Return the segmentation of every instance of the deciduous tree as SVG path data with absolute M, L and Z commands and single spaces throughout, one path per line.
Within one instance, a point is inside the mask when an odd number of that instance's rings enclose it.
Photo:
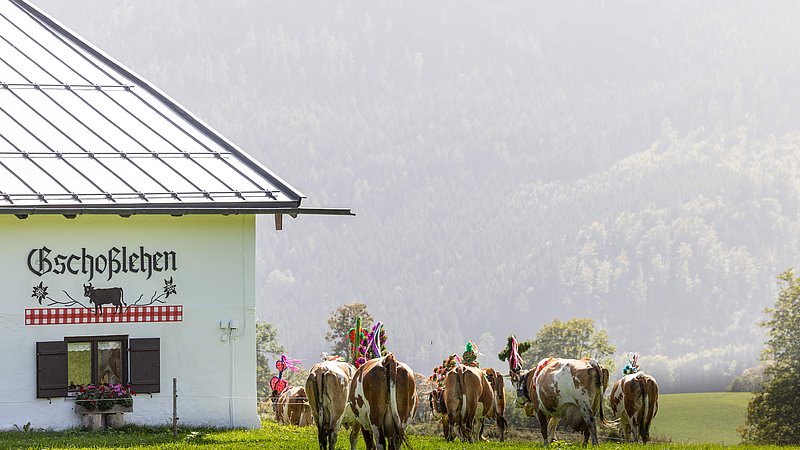
M 800 407 L 800 385 L 798 381 L 800 362 L 800 280 L 790 268 L 779 276 L 780 291 L 774 307 L 766 309 L 769 319 L 761 324 L 768 329 L 768 340 L 761 357 L 767 364 L 765 369 L 766 381 L 763 386 L 763 391 L 755 394 L 748 406 L 747 416 L 745 424 L 740 430 L 745 442 L 761 444 L 794 445 L 800 444 Z
M 327 322 L 329 329 L 325 337 L 326 341 L 330 343 L 330 349 L 332 353 L 348 358 L 350 355 L 350 343 L 348 334 L 350 329 L 353 328 L 356 318 L 361 317 L 362 321 L 362 327 L 368 328 L 374 321 L 365 304 L 361 303 L 351 303 L 339 307 L 332 313 Z
M 549 357 L 574 358 L 578 359 L 586 357 L 596 359 L 608 368 L 613 371 L 613 362 L 610 357 L 617 349 L 608 342 L 608 333 L 604 330 L 596 330 L 594 320 L 574 318 L 564 322 L 558 319 L 542 326 L 533 340 L 520 342 L 519 349 L 522 357 L 525 361 L 524 367 L 530 369 L 541 359 Z M 501 360 L 505 360 L 508 356 L 508 348 L 498 355 Z

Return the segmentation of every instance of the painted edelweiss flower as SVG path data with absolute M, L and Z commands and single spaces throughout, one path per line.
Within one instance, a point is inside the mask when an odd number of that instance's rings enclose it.
M 42 300 L 48 296 L 48 292 L 47 291 L 48 287 L 43 285 L 43 282 L 40 282 L 38 285 L 33 287 L 33 292 L 31 296 L 37 299 L 39 304 L 42 305 Z
M 176 287 L 176 286 L 173 281 L 173 277 L 170 277 L 167 281 L 167 279 L 164 280 L 165 284 L 163 291 L 166 295 L 166 298 L 168 298 L 170 294 L 177 294 Z

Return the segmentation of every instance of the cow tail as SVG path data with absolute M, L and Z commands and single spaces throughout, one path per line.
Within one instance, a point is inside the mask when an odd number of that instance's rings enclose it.
M 649 441 L 649 427 L 656 413 L 657 392 L 657 388 L 653 379 L 644 375 L 644 385 L 645 397 L 647 400 L 647 408 L 646 408 L 642 423 L 644 432 L 646 432 Z M 643 436 L 646 434 L 640 434 Z
M 454 371 L 456 376 L 458 398 L 459 402 L 457 408 L 458 413 L 460 418 L 459 423 L 459 430 L 462 435 L 462 438 L 471 441 L 471 437 L 467 430 L 465 421 L 467 404 L 466 399 L 466 392 L 464 388 L 463 377 L 464 372 L 463 367 L 465 366 L 457 366 Z
M 595 375 L 595 382 L 599 397 L 600 401 L 599 409 L 600 419 L 603 426 L 608 427 L 613 427 L 613 423 L 605 419 L 604 414 L 603 402 L 604 392 L 603 373 L 602 369 L 597 361 L 592 359 L 588 361 L 592 369 L 594 369 Z
M 317 416 L 318 420 L 317 427 L 320 435 L 328 428 L 322 424 L 327 424 L 324 417 L 324 407 L 323 403 L 324 387 L 325 370 L 321 370 L 321 374 L 319 377 L 315 377 L 315 381 L 313 386 L 314 390 L 314 394 L 317 404 Z
M 644 440 L 645 421 L 647 417 L 649 408 L 647 390 L 647 382 L 644 376 L 641 373 L 636 376 L 636 380 L 641 392 L 642 407 L 641 412 L 641 417 L 638 421 L 639 434 Z
M 501 431 L 501 436 L 500 440 L 504 441 L 507 424 L 504 414 L 504 408 L 505 404 L 504 399 L 504 383 L 502 375 L 499 373 L 495 373 L 492 385 L 495 392 L 495 397 L 494 401 L 495 405 L 496 421 Z
M 398 375 L 397 362 L 393 354 L 390 353 L 384 358 L 383 365 L 386 370 L 387 390 L 389 398 L 389 406 L 394 432 L 394 438 L 398 442 L 397 449 L 404 444 L 408 445 L 399 414 L 397 402 L 397 388 L 396 384 Z

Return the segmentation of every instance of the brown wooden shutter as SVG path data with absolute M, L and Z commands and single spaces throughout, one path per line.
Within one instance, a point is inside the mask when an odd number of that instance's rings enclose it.
M 36 342 L 36 363 L 37 371 L 36 375 L 37 385 L 37 398 L 66 397 L 68 389 L 68 370 L 67 343 L 63 341 L 55 341 L 51 342 Z
M 129 368 L 130 374 L 129 381 L 131 386 L 135 393 L 156 393 L 160 392 L 160 338 L 139 338 L 129 340 Z

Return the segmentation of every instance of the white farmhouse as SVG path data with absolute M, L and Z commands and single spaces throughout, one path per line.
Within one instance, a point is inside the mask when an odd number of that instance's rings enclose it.
M 304 196 L 147 82 L 24 0 L 0 0 L 0 288 L 0 430 L 30 422 L 33 427 L 60 429 L 79 425 L 73 394 L 79 386 L 98 383 L 131 384 L 136 392 L 133 412 L 125 414 L 127 423 L 165 425 L 172 421 L 172 379 L 177 379 L 180 424 L 232 427 L 258 427 L 255 370 L 255 214 L 274 214 L 276 228 L 280 230 L 283 216 L 303 214 L 350 214 L 349 210 L 300 208 Z

